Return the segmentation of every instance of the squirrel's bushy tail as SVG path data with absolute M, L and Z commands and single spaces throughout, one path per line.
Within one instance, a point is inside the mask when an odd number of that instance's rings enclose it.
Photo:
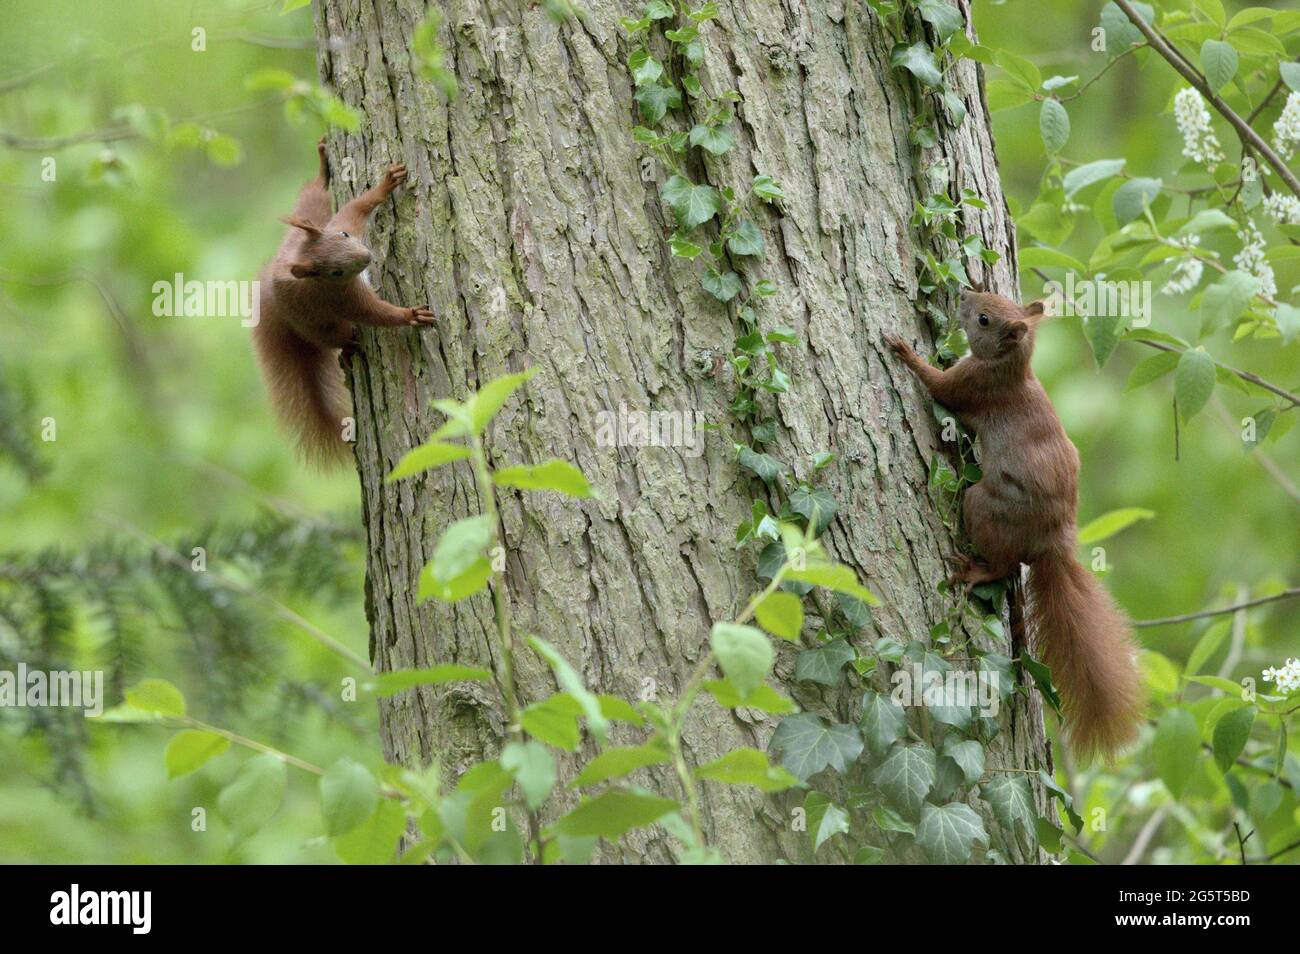
M 318 348 L 270 322 L 262 321 L 253 328 L 252 337 L 272 404 L 285 427 L 293 434 L 300 454 L 304 460 L 323 468 L 341 467 L 351 456 L 351 446 L 344 439 L 344 420 L 350 413 L 350 402 L 335 352 Z
M 1143 706 L 1136 647 L 1129 622 L 1097 579 L 1075 560 L 1070 550 L 1051 548 L 1030 566 L 1029 582 L 1030 605 L 1028 614 L 1034 651 L 1051 670 L 1052 682 L 1060 688 L 1066 732 L 1073 753 L 1084 763 L 1099 754 L 1108 760 L 1135 739 Z

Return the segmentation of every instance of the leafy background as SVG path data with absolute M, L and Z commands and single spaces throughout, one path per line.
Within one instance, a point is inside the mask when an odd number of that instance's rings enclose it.
M 50 582 L 101 579 L 107 595 L 73 597 L 48 632 L 26 633 L 56 658 L 117 666 L 121 685 L 155 674 L 179 684 L 196 713 L 324 765 L 343 752 L 379 767 L 374 703 L 339 700 L 347 666 L 261 602 L 219 588 L 196 593 L 175 583 L 153 539 L 187 559 L 193 545 L 207 547 L 211 568 L 271 595 L 364 656 L 367 650 L 356 478 L 313 475 L 300 468 L 276 433 L 242 327 L 232 319 L 152 317 L 152 284 L 179 272 L 200 279 L 251 278 L 277 243 L 297 187 L 314 171 L 313 143 L 328 121 L 353 121 L 310 88 L 286 87 L 262 71 L 284 71 L 315 86 L 309 12 L 278 2 L 253 4 L 4 0 L 5 17 L 26 27 L 0 39 L 0 370 L 0 608 L 0 661 L 14 658 L 15 576 L 34 574 Z M 1080 523 L 1120 507 L 1142 507 L 1156 514 L 1106 541 L 1110 589 L 1134 618 L 1162 617 L 1261 594 L 1296 582 L 1297 506 L 1211 408 L 1182 428 L 1176 461 L 1169 380 L 1126 392 L 1128 373 L 1149 350 L 1126 342 L 1099 373 L 1077 318 L 1061 318 L 1041 329 L 1035 365 L 1082 457 Z M 101 862 L 330 861 L 312 781 L 294 777 L 275 822 L 238 842 L 211 811 L 205 836 L 190 832 L 190 807 L 212 804 L 235 770 L 232 760 L 215 760 L 195 773 L 169 783 L 160 755 L 166 736 L 145 726 L 33 725 L 31 713 L 0 710 L 0 861 Z M 1068 108 L 1072 129 L 1062 154 L 1077 162 L 1124 157 L 1131 174 L 1173 177 L 1185 162 L 1169 104 L 1181 84 L 1166 64 L 1144 54 L 1117 65 Z M 1106 61 L 1088 48 L 1099 6 L 1077 0 L 976 3 L 975 24 L 983 43 L 1033 60 L 1044 74 L 1092 76 Z M 1107 806 L 1109 828 L 1083 836 L 1092 851 L 1110 861 L 1122 859 L 1147 818 L 1171 802 L 1145 745 L 1128 762 L 1068 779 L 1086 807 Z M 1221 856 L 1234 792 L 1208 766 L 1149 844 L 1147 860 L 1210 860 Z M 1047 162 L 1036 103 L 993 113 L 1004 186 L 1017 214 L 1033 207 Z M 1251 676 L 1300 652 L 1300 602 L 1253 611 L 1232 677 Z M 1300 345 L 1250 339 L 1234 343 L 1225 328 L 1203 343 L 1219 359 L 1295 389 Z M 1141 631 L 1142 644 L 1180 667 L 1213 621 Z M 1156 297 L 1155 327 L 1194 339 L 1197 319 L 1185 300 Z M 1293 430 L 1262 449 L 1293 482 L 1300 471 L 1300 437 Z M 1061 249 L 1086 260 L 1104 232 L 1082 215 Z M 1217 391 L 1233 421 L 1258 410 L 1261 400 L 1221 387 Z M 56 151 L 28 141 L 88 131 L 114 131 Z M 1294 259 L 1276 266 L 1281 296 L 1300 280 Z M 56 418 L 58 441 L 39 441 L 40 420 Z M 207 27 L 207 51 L 192 52 L 190 30 Z M 1288 791 L 1272 816 L 1293 817 L 1297 801 Z M 43 183 L 41 161 L 56 156 L 57 181 Z M 1300 33 L 1282 38 L 1292 59 L 1300 49 Z M 1227 648 L 1220 648 L 1203 667 L 1217 673 Z M 1026 299 L 1042 280 L 1022 274 Z M 1236 144 L 1219 129 L 1230 158 Z

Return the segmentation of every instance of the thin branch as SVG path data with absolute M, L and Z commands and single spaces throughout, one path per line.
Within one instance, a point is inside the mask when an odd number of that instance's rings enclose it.
M 1264 450 L 1256 445 L 1248 454 L 1295 502 L 1300 503 L 1300 490 Z M 1212 404 L 1218 416 L 1227 429 L 1235 434 L 1239 434 L 1236 422 L 1221 399 L 1216 394 L 1212 400 Z
M 1247 381 L 1273 393 L 1286 400 L 1293 406 L 1300 406 L 1300 396 L 1288 391 L 1265 380 L 1252 372 L 1238 369 L 1211 358 L 1216 366 Z M 1180 354 L 1185 350 L 1165 343 L 1143 338 L 1128 338 L 1159 350 Z
M 1149 818 L 1140 831 L 1129 852 L 1119 864 L 1127 866 L 1138 864 L 1145 853 L 1148 845 L 1168 813 L 1168 806 L 1160 806 Z
M 1244 143 L 1258 152 L 1279 175 L 1294 195 L 1300 198 L 1300 182 L 1267 142 L 1213 90 L 1203 76 L 1192 67 L 1179 51 L 1142 18 L 1133 6 L 1131 0 L 1115 0 L 1116 5 L 1123 11 L 1130 21 L 1146 38 L 1150 46 L 1171 64 L 1176 71 L 1186 79 L 1235 130 Z
M 1070 101 L 1080 96 L 1092 85 L 1104 76 L 1113 66 L 1124 58 L 1140 49 L 1146 48 L 1147 44 L 1143 43 L 1134 43 L 1127 49 L 1118 54 L 1105 65 L 1101 70 L 1088 80 L 1083 83 L 1072 95 L 1057 98 L 1062 103 Z
M 1238 611 L 1300 596 L 1300 587 L 1294 587 L 1274 595 L 1260 598 L 1216 609 L 1205 610 L 1171 617 L 1147 620 L 1134 621 L 1134 627 L 1152 627 L 1177 624 L 1198 619 L 1233 613 Z

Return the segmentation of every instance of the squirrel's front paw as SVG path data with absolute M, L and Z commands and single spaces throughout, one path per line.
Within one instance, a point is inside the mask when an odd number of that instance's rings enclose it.
M 383 183 L 384 188 L 390 192 L 394 191 L 397 187 L 407 179 L 408 173 L 405 164 L 400 163 L 389 166 L 386 171 Z
M 896 352 L 901 355 L 905 355 L 912 352 L 911 346 L 903 339 L 897 335 L 890 333 L 885 333 L 883 337 L 886 344 Z
M 411 326 L 422 326 L 431 325 L 436 323 L 436 317 L 430 309 L 426 307 L 414 307 L 408 309 L 407 323 Z

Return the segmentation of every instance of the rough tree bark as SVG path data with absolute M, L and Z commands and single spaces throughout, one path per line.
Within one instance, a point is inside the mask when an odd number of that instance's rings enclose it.
M 373 656 L 379 670 L 492 660 L 493 614 L 486 595 L 454 605 L 416 602 L 417 578 L 444 526 L 481 509 L 468 468 L 448 467 L 393 485 L 382 481 L 395 462 L 442 422 L 429 400 L 464 396 L 488 379 L 535 364 L 542 371 L 498 419 L 488 438 L 494 462 L 534 462 L 557 455 L 586 472 L 600 499 L 577 502 L 547 494 L 505 494 L 503 514 L 517 627 L 553 641 L 596 690 L 637 698 L 648 683 L 671 699 L 706 649 L 710 623 L 732 618 L 755 589 L 754 553 L 733 549 L 734 530 L 763 486 L 737 467 L 727 431 L 710 434 L 698 459 L 671 448 L 602 448 L 594 438 L 599 411 L 689 409 L 711 421 L 728 422 L 729 379 L 708 374 L 737 334 L 735 317 L 700 290 L 697 267 L 669 257 L 663 240 L 670 230 L 655 181 L 643 181 L 624 34 L 617 22 L 641 4 L 591 0 L 586 18 L 556 23 L 537 5 L 508 0 L 458 0 L 445 4 L 441 40 L 461 89 L 452 103 L 413 73 L 409 37 L 426 12 L 423 0 L 318 0 L 315 10 L 321 80 L 364 116 L 360 132 L 330 138 L 331 157 L 353 157 L 358 182 L 335 181 L 336 199 L 349 197 L 392 160 L 411 169 L 410 186 L 378 211 L 370 233 L 377 287 L 392 302 L 431 305 L 442 320 L 436 331 L 366 336 L 352 372 L 359 466 L 369 546 L 367 589 Z M 1015 291 L 1013 232 L 999 184 L 980 76 L 968 60 L 954 70 L 970 117 L 918 158 L 907 137 L 921 95 L 907 74 L 889 67 L 890 41 L 864 3 L 788 0 L 729 0 L 705 32 L 705 87 L 740 90 L 738 148 L 696 171 L 711 184 L 741 187 L 758 171 L 779 178 L 787 196 L 780 211 L 759 212 L 768 245 L 763 274 L 781 285 L 762 320 L 795 327 L 803 347 L 787 349 L 793 388 L 774 402 L 781 432 L 774 452 L 805 474 L 814 451 L 838 452 L 828 483 L 843 509 L 823 539 L 885 602 L 857 640 L 865 654 L 879 638 L 924 639 L 951 599 L 935 591 L 956 543 L 927 491 L 927 465 L 941 450 L 927 400 L 880 339 L 886 329 L 929 340 L 915 306 L 920 249 L 910 222 L 919 171 L 938 163 L 952 196 L 969 187 L 990 203 L 965 223 L 1004 258 L 985 278 L 996 289 Z M 483 686 L 406 692 L 380 704 L 384 754 L 392 762 L 439 763 L 449 777 L 498 748 L 505 730 Z M 808 860 L 807 836 L 790 831 L 795 796 L 766 797 L 738 788 L 711 785 L 704 794 L 708 836 L 730 861 Z M 765 748 L 775 723 L 753 710 L 725 711 L 703 699 L 687 727 L 687 754 L 698 765 L 740 744 Z M 1019 698 L 990 757 L 991 766 L 1029 770 L 1048 763 L 1038 702 Z M 600 850 L 604 861 L 670 861 L 674 843 L 653 827 Z M 859 698 L 786 684 L 802 707 L 851 721 Z M 557 689 L 544 663 L 524 649 L 518 675 L 524 700 L 540 700 Z M 644 770 L 633 779 L 675 794 L 672 774 Z M 986 814 L 994 846 L 1023 857 Z M 785 646 L 776 673 L 790 677 L 794 653 Z

